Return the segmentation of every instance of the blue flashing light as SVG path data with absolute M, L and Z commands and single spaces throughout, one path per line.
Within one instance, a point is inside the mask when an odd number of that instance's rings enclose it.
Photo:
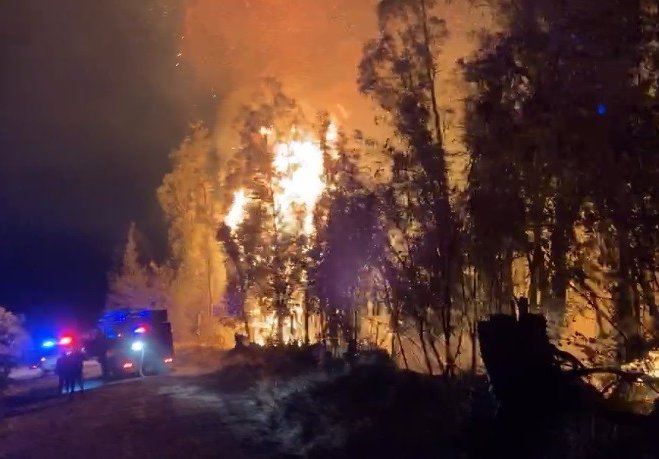
M 56 342 L 55 340 L 49 339 L 50 340 L 46 340 L 42 343 L 42 347 L 45 348 L 51 348 L 55 347 L 57 343 Z
M 607 108 L 605 104 L 603 103 L 599 103 L 597 106 L 597 111 L 598 115 L 603 116 L 607 113 Z

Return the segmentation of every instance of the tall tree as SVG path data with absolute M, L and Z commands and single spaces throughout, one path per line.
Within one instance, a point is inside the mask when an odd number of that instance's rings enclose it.
M 231 159 L 225 187 L 227 193 L 243 190 L 247 197 L 242 210 L 243 214 L 235 228 L 220 227 L 218 238 L 223 244 L 233 267 L 236 278 L 233 283 L 238 293 L 240 313 L 245 320 L 246 328 L 249 334 L 247 298 L 251 295 L 267 310 L 274 311 L 277 319 L 277 341 L 283 341 L 284 320 L 290 317 L 292 302 L 301 291 L 305 251 L 310 235 L 305 234 L 304 209 L 293 209 L 283 198 L 286 170 L 280 170 L 275 167 L 274 161 L 277 148 L 290 148 L 291 142 L 302 142 L 301 134 L 306 126 L 304 115 L 295 100 L 286 95 L 277 81 L 270 79 L 264 81 L 262 90 L 251 104 L 244 107 L 237 123 L 242 146 Z M 233 202 L 230 196 L 226 202 Z
M 350 146 L 347 138 L 342 132 L 338 132 L 337 140 L 330 146 L 324 146 L 328 149 L 325 159 L 326 182 L 330 185 L 318 207 L 316 218 L 317 233 L 308 261 L 308 280 L 311 287 L 308 295 L 316 299 L 326 320 L 330 338 L 337 339 L 342 330 L 345 339 L 355 339 L 358 331 L 359 313 L 365 302 L 365 284 L 372 270 L 379 265 L 381 252 L 377 248 L 382 235 L 380 227 L 379 204 L 377 195 L 367 188 L 361 179 L 358 167 L 360 160 L 359 153 L 361 145 L 356 141 Z M 326 137 L 327 124 L 320 134 L 321 139 Z
M 433 332 L 427 329 L 429 311 L 435 316 L 444 339 L 446 369 L 452 372 L 454 356 L 451 350 L 451 338 L 454 332 L 453 297 L 459 250 L 458 226 L 456 216 L 451 207 L 446 156 L 439 108 L 436 58 L 447 35 L 446 23 L 433 14 L 437 2 L 433 0 L 383 0 L 377 6 L 379 37 L 367 43 L 360 66 L 359 85 L 362 92 L 372 97 L 385 112 L 395 133 L 386 150 L 391 160 L 392 183 L 387 185 L 383 200 L 386 219 L 392 230 L 391 254 L 394 270 L 406 276 L 406 282 L 392 284 L 407 287 L 397 294 L 397 298 L 407 298 L 418 324 L 420 339 L 426 356 L 426 335 L 430 338 L 434 350 Z
M 600 311 L 613 317 L 624 341 L 639 334 L 641 297 L 636 287 L 651 277 L 647 261 L 656 259 L 656 246 L 649 242 L 658 233 L 653 219 L 656 188 L 656 149 L 657 134 L 651 107 L 657 100 L 651 89 L 657 76 L 640 65 L 651 61 L 647 37 L 647 9 L 642 2 L 584 1 L 565 3 L 542 0 L 496 0 L 503 23 L 503 34 L 486 36 L 480 53 L 466 65 L 467 78 L 474 83 L 475 95 L 469 100 L 466 141 L 473 159 L 470 180 L 471 222 L 480 247 L 492 247 L 490 258 L 502 256 L 504 241 L 517 241 L 515 250 L 527 257 L 531 276 L 529 294 L 534 303 L 539 290 L 546 290 L 542 298 L 562 312 L 569 285 L 592 300 L 613 293 L 613 311 Z M 599 243 L 591 246 L 591 254 L 584 256 L 575 229 L 597 236 Z M 500 215 L 514 210 L 515 218 L 502 225 L 494 225 Z M 504 210 L 497 203 L 503 196 L 515 205 Z M 505 172 L 507 180 L 492 180 L 492 171 Z M 645 295 L 652 310 L 653 295 Z M 605 276 L 593 275 L 593 267 Z
M 178 324 L 178 330 L 183 339 L 194 336 L 212 339 L 214 330 L 213 309 L 219 302 L 223 292 L 225 271 L 222 254 L 215 238 L 216 229 L 219 222 L 219 199 L 215 185 L 218 174 L 209 130 L 200 124 L 193 126 L 191 135 L 171 154 L 173 170 L 165 176 L 157 192 L 158 198 L 169 224 L 169 237 L 173 268 L 175 272 L 172 289 L 172 301 L 173 315 Z
M 106 309 L 136 308 L 146 308 L 155 306 L 157 300 L 150 289 L 148 275 L 147 271 L 140 261 L 137 239 L 137 231 L 135 223 L 131 223 L 128 231 L 121 264 L 117 272 L 111 274 L 110 277 L 108 296 L 106 302 Z

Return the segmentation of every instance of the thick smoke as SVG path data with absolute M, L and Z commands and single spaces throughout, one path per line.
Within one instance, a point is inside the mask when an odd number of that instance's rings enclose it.
M 345 123 L 372 119 L 369 102 L 358 94 L 355 81 L 362 43 L 375 32 L 374 0 L 353 1 L 349 0 L 316 1 L 300 0 L 231 0 L 219 2 L 215 0 L 198 0 L 189 2 L 186 12 L 184 33 L 181 44 L 183 62 L 192 67 L 200 83 L 216 95 L 219 102 L 218 118 L 220 139 L 227 139 L 237 108 L 246 102 L 262 77 L 273 76 L 282 81 L 287 92 L 309 107 L 328 110 Z
M 186 8 L 184 29 L 181 39 L 181 65 L 191 66 L 200 84 L 217 96 L 219 107 L 218 118 L 221 148 L 226 149 L 232 122 L 237 109 L 246 101 L 262 76 L 273 76 L 281 80 L 290 94 L 307 106 L 330 111 L 340 123 L 352 129 L 359 128 L 372 131 L 374 113 L 371 102 L 359 94 L 356 85 L 357 69 L 363 45 L 367 40 L 376 36 L 376 0 L 190 0 Z M 441 56 L 441 77 L 445 82 L 443 103 L 447 105 L 458 104 L 461 92 L 456 90 L 455 62 L 458 58 L 469 54 L 474 48 L 474 41 L 469 39 L 469 34 L 483 23 L 483 13 L 468 6 L 468 0 L 457 0 L 440 4 L 437 14 L 447 20 L 451 36 Z

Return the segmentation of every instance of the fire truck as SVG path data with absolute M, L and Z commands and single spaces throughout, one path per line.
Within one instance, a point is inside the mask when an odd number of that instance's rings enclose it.
M 166 310 L 149 309 L 137 310 L 126 310 L 112 310 L 102 315 L 98 322 L 98 328 L 101 334 L 97 342 L 99 360 L 103 368 L 104 377 L 112 377 L 139 375 L 160 374 L 168 372 L 173 367 L 174 357 L 173 337 Z

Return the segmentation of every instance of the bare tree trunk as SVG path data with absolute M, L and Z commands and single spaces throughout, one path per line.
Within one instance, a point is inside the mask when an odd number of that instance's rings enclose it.
M 504 301 L 504 288 L 503 286 L 505 258 L 504 252 L 499 254 L 497 262 L 498 262 L 496 276 L 496 287 L 495 292 L 496 296 L 495 298 L 497 306 L 496 309 L 498 313 L 504 313 L 504 304 L 508 303 Z
M 453 375 L 455 366 L 454 357 L 451 352 L 451 337 L 453 333 L 453 306 L 451 290 L 452 284 L 452 269 L 451 242 L 452 236 L 449 232 L 449 236 L 446 240 L 444 248 L 444 271 L 443 275 L 444 289 L 444 301 L 442 315 L 442 319 L 445 349 L 445 371 L 449 376 Z
M 443 148 L 443 137 L 441 127 L 441 122 L 438 105 L 435 83 L 435 77 L 434 73 L 435 69 L 433 54 L 433 52 L 430 48 L 430 36 L 426 0 L 421 0 L 421 5 L 422 21 L 424 40 L 424 52 L 426 77 L 428 80 L 431 97 L 430 96 L 433 118 L 433 125 L 435 132 L 435 141 L 438 147 L 441 149 Z
M 470 332 L 472 344 L 471 365 L 471 370 L 472 374 L 475 374 L 477 369 L 477 363 L 478 341 L 477 327 L 478 319 L 478 304 L 476 299 L 474 299 L 473 304 L 473 317 L 470 323 Z M 474 288 L 476 283 L 474 279 Z
M 277 331 L 277 341 L 279 345 L 284 345 L 283 332 L 284 327 L 283 322 L 283 318 L 281 314 L 277 314 L 277 325 L 276 323 Z
M 244 324 L 245 331 L 247 338 L 248 342 L 251 342 L 252 338 L 250 328 L 249 320 L 249 316 L 248 312 L 246 308 L 246 296 L 247 295 L 242 292 L 241 293 L 241 297 L 242 307 L 241 307 Z
M 643 269 L 640 275 L 640 282 L 644 300 L 648 307 L 648 311 L 651 316 L 655 317 L 657 314 L 657 306 L 655 300 L 655 293 L 652 284 L 652 278 L 655 274 L 654 275 L 654 271 Z
M 210 253 L 209 252 L 206 258 L 207 266 L 207 293 L 208 297 L 207 318 L 208 318 L 207 322 L 203 328 L 205 329 L 205 333 L 203 333 L 205 340 L 211 341 L 213 334 L 212 320 L 213 316 L 213 308 L 212 275 L 212 266 Z
M 642 294 L 640 289 L 641 281 L 641 274 L 636 261 L 636 257 L 632 257 L 635 258 L 630 263 L 630 284 L 631 289 L 630 290 L 632 298 L 632 308 L 633 314 L 637 327 L 641 328 L 642 326 L 643 313 L 641 303 Z
M 504 251 L 504 256 L 502 260 L 501 273 L 501 290 L 502 310 L 504 304 L 510 304 L 510 301 L 513 297 L 512 267 L 512 250 L 508 248 Z M 510 313 L 515 313 L 511 309 Z
M 398 338 L 402 359 L 403 357 L 404 364 L 406 369 L 409 369 L 408 360 L 407 360 L 402 340 L 399 332 L 397 331 L 396 330 L 396 335 Z
M 284 309 L 282 303 L 281 305 L 282 301 L 279 297 L 277 300 L 276 314 L 277 318 L 276 326 L 277 328 L 277 340 L 279 345 L 284 344 L 284 338 L 283 336 L 284 332 L 284 317 L 285 319 Z
M 529 298 L 531 308 L 535 311 L 538 307 L 538 295 L 540 279 L 540 272 L 544 259 L 542 247 L 542 229 L 539 223 L 535 223 L 533 230 L 533 250 L 531 256 L 527 256 L 529 267 L 530 278 L 529 289 L 527 294 Z
M 448 324 L 445 329 L 443 335 L 444 335 L 445 357 L 446 362 L 445 369 L 445 374 L 451 377 L 454 375 L 454 371 L 455 367 L 454 357 L 451 351 L 451 328 Z M 446 314 L 450 316 L 450 311 Z M 450 318 L 446 320 L 450 321 Z
M 566 263 L 566 256 L 576 215 L 576 211 L 564 200 L 573 198 L 572 197 L 558 198 L 555 207 L 555 224 L 551 236 L 551 264 L 553 268 L 552 284 L 551 287 L 555 312 L 563 314 L 566 304 L 566 295 L 569 282 Z
M 304 341 L 306 345 L 310 345 L 309 328 L 309 303 L 306 297 L 305 296 L 304 309 Z
M 326 338 L 326 318 L 323 305 L 322 302 L 319 307 L 320 330 L 321 341 L 325 342 Z
M 375 327 L 375 339 L 374 339 L 376 346 L 379 345 L 379 323 L 376 318 Z
M 629 253 L 630 251 L 628 234 L 626 229 L 623 225 L 618 231 L 618 250 L 619 254 L 618 269 L 618 283 L 616 297 L 616 317 L 619 323 L 618 325 L 624 330 L 627 336 L 632 336 L 635 332 L 631 296 L 630 267 L 630 258 Z
M 429 339 L 432 351 L 435 358 L 438 364 L 440 371 L 444 371 L 446 370 L 446 366 L 442 360 L 441 357 L 440 353 L 436 346 L 434 337 L 430 334 L 429 335 Z
M 212 265 L 210 253 L 207 257 L 207 280 L 208 302 L 208 312 L 210 318 L 213 314 L 213 302 L 212 279 Z
M 419 337 L 424 359 L 428 373 L 428 374 L 432 375 L 433 374 L 431 362 L 429 357 L 426 343 L 425 338 L 425 318 L 419 316 L 417 317 L 418 333 Z
M 384 284 L 385 302 L 390 314 L 390 328 L 392 333 L 391 350 L 392 359 L 394 355 L 395 343 L 395 336 L 398 336 L 400 341 L 399 330 L 399 324 L 398 322 L 399 318 L 398 305 L 394 306 L 393 301 L 391 297 L 391 292 L 389 287 L 386 281 Z M 401 344 L 401 351 L 402 349 L 402 341 Z M 407 362 L 406 365 L 407 368 Z

